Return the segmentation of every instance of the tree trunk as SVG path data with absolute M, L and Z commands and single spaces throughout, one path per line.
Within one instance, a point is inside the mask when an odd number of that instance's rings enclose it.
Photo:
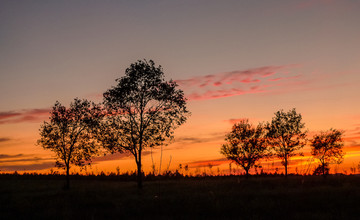
M 323 178 L 325 178 L 326 177 L 325 172 L 325 163 L 323 163 L 322 166 L 322 170 Z
M 285 170 L 285 177 L 287 177 L 288 171 L 287 169 L 288 163 L 287 157 L 285 157 L 285 164 L 284 162 Z
M 140 152 L 138 156 L 137 167 L 137 179 L 138 189 L 142 189 L 142 178 L 141 163 L 141 154 Z
M 249 175 L 249 169 L 245 169 L 246 175 L 246 179 L 248 179 Z
M 69 174 L 70 166 L 68 165 L 66 165 L 66 182 L 64 188 L 66 190 L 70 189 L 70 185 Z

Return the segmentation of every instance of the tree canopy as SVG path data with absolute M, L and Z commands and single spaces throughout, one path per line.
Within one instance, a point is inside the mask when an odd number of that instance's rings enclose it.
M 226 135 L 226 139 L 227 143 L 223 145 L 221 149 L 221 153 L 228 159 L 233 161 L 242 167 L 245 171 L 247 177 L 249 174 L 249 169 L 256 165 L 257 162 L 268 155 L 266 142 L 266 132 L 265 128 L 262 124 L 258 124 L 256 127 L 249 123 L 248 119 L 245 119 L 233 125 L 232 130 L 229 134 Z
M 163 70 L 161 66 L 156 66 L 152 60 L 139 60 L 128 67 L 125 72 L 125 76 L 115 80 L 119 83 L 104 93 L 104 105 L 108 115 L 99 128 L 99 140 L 103 143 L 104 147 L 108 149 L 112 152 L 129 152 L 134 156 L 138 171 L 138 187 L 142 188 L 141 165 L 141 156 L 144 149 L 162 145 L 168 139 L 173 139 L 174 129 L 186 122 L 187 118 L 190 114 L 186 107 L 186 99 L 182 90 L 177 88 L 177 83 L 171 80 L 165 81 Z
M 271 122 L 267 124 L 268 135 L 267 135 L 269 142 L 272 147 L 274 151 L 276 156 L 281 159 L 283 164 L 285 168 L 285 177 L 288 173 L 288 166 L 290 158 L 296 155 L 302 155 L 302 153 L 296 152 L 305 146 L 306 142 L 306 136 L 305 125 L 302 121 L 302 116 L 296 112 L 295 108 L 286 112 L 282 110 L 276 112 Z
M 45 149 L 53 151 L 56 156 L 56 166 L 64 168 L 66 171 L 66 183 L 65 188 L 69 188 L 69 172 L 71 165 L 82 166 L 90 163 L 91 157 L 98 153 L 99 149 L 93 136 L 91 131 L 101 118 L 101 114 L 100 107 L 86 100 L 76 99 L 71 103 L 69 108 L 67 108 L 57 101 L 50 112 L 50 122 L 45 122 L 41 125 L 40 132 L 40 139 L 36 142 Z
M 321 132 L 320 134 L 316 134 L 311 141 L 311 153 L 314 157 L 318 159 L 320 163 L 318 170 L 321 170 L 322 175 L 325 177 L 329 170 L 329 164 L 334 163 L 338 164 L 342 163 L 344 154 L 343 149 L 343 143 L 342 138 L 343 132 L 335 129 L 331 129 L 325 132 Z

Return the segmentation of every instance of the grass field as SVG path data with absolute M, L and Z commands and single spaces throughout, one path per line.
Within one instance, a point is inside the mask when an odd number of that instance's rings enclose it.
M 116 178 L 104 177 L 72 177 L 70 190 L 66 191 L 62 189 L 64 182 L 62 176 L 38 176 L 0 175 L 1 205 L 1 214 L 0 219 L 360 219 L 360 176 L 330 176 L 324 181 L 322 177 L 312 176 L 291 176 L 286 179 L 282 177 L 266 177 L 254 176 L 248 179 L 241 177 L 221 177 L 183 178 L 175 180 L 161 180 L 145 181 L 143 190 L 138 191 L 135 182 L 129 181 L 121 181 Z

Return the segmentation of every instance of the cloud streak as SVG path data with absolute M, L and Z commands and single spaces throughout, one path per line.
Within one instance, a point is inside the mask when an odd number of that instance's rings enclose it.
M 47 109 L 31 109 L 16 111 L 12 111 L 0 112 L 0 124 L 23 123 L 24 122 L 40 122 L 43 120 L 47 119 L 47 118 L 51 109 L 45 108 Z
M 54 167 L 55 163 L 53 159 L 54 158 L 46 158 L 34 156 L 33 154 L 0 154 L 0 170 L 5 171 L 12 171 L 33 170 L 39 170 Z
M 293 76 L 283 76 L 283 74 L 287 74 L 289 68 L 297 67 L 295 65 L 284 65 L 280 66 L 268 66 L 244 70 L 238 70 L 209 75 L 195 77 L 176 81 L 184 90 L 188 99 L 191 100 L 204 100 L 221 98 L 249 94 L 262 93 L 267 92 L 269 87 L 279 86 L 279 81 L 290 80 L 299 78 L 301 75 Z M 274 79 L 274 75 L 278 75 Z
M 290 66 L 266 66 L 264 67 L 256 68 L 245 70 L 237 70 L 229 72 L 221 73 L 210 75 L 201 76 L 183 80 L 176 80 L 176 82 L 182 86 L 188 87 L 189 86 L 193 87 L 193 86 L 202 88 L 211 85 L 219 86 L 225 84 L 232 84 L 236 82 L 249 83 L 255 83 L 261 81 L 254 77 L 267 77 L 273 75 L 277 72 L 286 68 Z
M 1 139 L 0 137 L 0 143 L 10 141 L 11 139 L 6 137 L 2 137 Z
M 213 166 L 218 166 L 222 164 L 229 163 L 230 161 L 228 159 L 224 158 L 218 158 L 220 159 L 208 160 L 195 161 L 188 163 L 188 164 L 190 168 L 199 168 Z
M 21 154 L 11 155 L 7 154 L 0 154 L 0 161 L 1 159 L 16 158 L 21 157 L 25 155 Z M 0 162 L 1 164 L 1 160 Z
M 35 164 L 19 165 L 10 165 L 0 166 L 1 170 L 6 171 L 23 171 L 27 170 L 30 171 L 37 170 L 41 170 L 50 168 L 54 167 L 55 163 L 53 162 L 46 162 L 42 163 Z
M 222 140 L 225 138 L 225 133 L 214 133 L 204 136 L 200 135 L 196 136 L 184 136 L 175 138 L 175 143 L 184 145 L 191 144 L 208 143 L 217 141 Z

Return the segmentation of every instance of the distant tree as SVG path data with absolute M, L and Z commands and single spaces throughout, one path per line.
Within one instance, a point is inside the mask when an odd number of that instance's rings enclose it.
M 189 113 L 186 107 L 186 100 L 182 90 L 177 89 L 177 83 L 171 80 L 165 82 L 163 70 L 161 66 L 156 66 L 153 61 L 139 60 L 126 69 L 125 76 L 117 80 L 118 84 L 104 93 L 104 104 L 108 114 L 101 127 L 98 138 L 103 144 L 103 146 L 112 152 L 129 152 L 134 156 L 137 167 L 138 183 L 138 188 L 142 188 L 142 153 L 144 149 L 153 147 L 163 145 L 167 139 L 173 138 L 174 129 L 186 122 Z
M 288 169 L 289 159 L 294 156 L 298 155 L 302 155 L 302 153 L 297 153 L 297 151 L 301 149 L 305 146 L 306 142 L 306 131 L 304 131 L 305 125 L 302 121 L 302 116 L 296 112 L 295 108 L 287 112 L 282 111 L 284 110 L 277 111 L 271 122 L 267 124 L 268 136 L 267 134 L 268 140 L 274 151 L 276 156 L 281 159 L 283 164 L 285 168 L 285 177 L 288 173 Z
M 326 132 L 322 132 L 319 134 L 315 135 L 311 141 L 311 153 L 314 157 L 318 159 L 320 163 L 319 169 L 321 169 L 321 172 L 324 178 L 329 171 L 329 164 L 334 163 L 338 164 L 342 163 L 344 154 L 343 149 L 343 143 L 342 138 L 343 132 L 335 129 L 331 129 Z
M 96 126 L 102 116 L 100 107 L 86 100 L 81 100 L 76 98 L 70 105 L 70 108 L 66 108 L 57 101 L 50 112 L 50 122 L 45 122 L 41 125 L 40 132 L 40 139 L 36 142 L 45 149 L 53 151 L 56 156 L 56 166 L 66 169 L 66 182 L 65 189 L 70 189 L 69 177 L 70 165 L 83 166 L 91 163 L 91 157 L 99 152 L 99 150 L 95 140 L 91 134 L 91 130 Z
M 221 153 L 228 159 L 234 162 L 239 165 L 244 169 L 246 173 L 246 177 L 250 176 L 249 175 L 249 170 L 256 165 L 257 162 L 268 155 L 267 149 L 266 138 L 266 131 L 264 125 L 260 124 L 255 127 L 249 123 L 248 119 L 245 119 L 233 125 L 232 130 L 229 134 L 226 135 L 226 139 L 227 143 L 221 146 Z
M 323 163 L 325 164 L 321 164 L 314 169 L 313 174 L 314 175 L 321 175 L 325 176 L 325 175 L 329 174 L 330 168 L 329 169 L 329 164 L 327 163 Z

